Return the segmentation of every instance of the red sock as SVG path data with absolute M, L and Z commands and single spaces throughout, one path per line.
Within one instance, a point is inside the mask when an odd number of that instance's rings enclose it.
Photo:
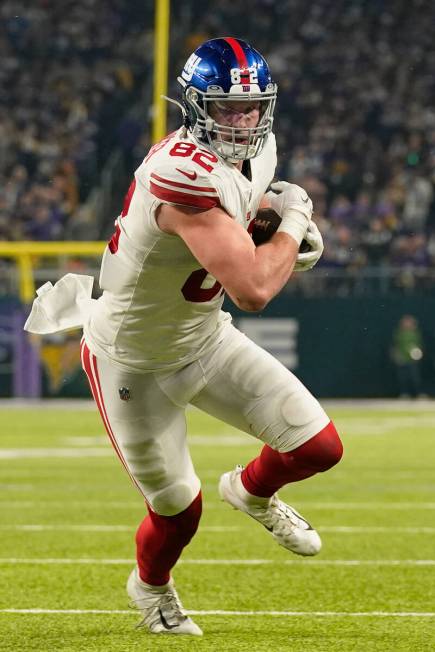
M 173 516 L 165 516 L 159 515 L 148 508 L 149 514 L 141 523 L 136 534 L 137 558 L 140 578 L 145 582 L 152 585 L 162 585 L 168 583 L 170 576 L 170 571 L 179 558 L 183 549 L 190 541 L 198 527 L 202 509 L 202 497 L 200 491 L 194 501 L 182 512 Z
M 334 426 L 331 421 L 322 431 L 294 450 L 284 453 L 280 453 L 265 445 L 258 457 L 251 461 L 243 471 L 241 476 L 242 484 L 248 492 L 256 496 L 269 497 L 286 484 L 305 479 L 319 472 L 326 471 L 337 463 L 341 459 L 343 450 L 342 443 Z

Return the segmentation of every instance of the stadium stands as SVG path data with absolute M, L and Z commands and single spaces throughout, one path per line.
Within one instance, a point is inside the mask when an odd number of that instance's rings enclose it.
M 90 191 L 98 180 L 99 171 L 111 150 L 118 142 L 117 124 L 134 100 L 148 73 L 152 32 L 152 2 L 142 3 L 135 0 L 127 4 L 119 0 L 79 0 L 57 3 L 52 0 L 36 0 L 30 5 L 22 0 L 6 1 L 0 6 L 0 188 L 0 238 L 7 240 L 33 239 L 38 240 L 54 240 L 77 235 L 73 222 Z M 84 232 L 81 239 L 91 239 L 97 235 Z
M 206 12 L 198 0 L 183 3 L 183 23 L 190 26 L 185 35 L 180 35 L 179 22 L 172 20 L 170 95 L 179 95 L 175 78 L 187 55 L 203 39 L 231 33 L 247 39 L 266 54 L 280 88 L 276 125 L 280 155 L 280 175 L 304 186 L 312 196 L 326 246 L 321 266 L 332 272 L 400 266 L 417 273 L 435 263 L 435 86 L 433 82 L 435 6 L 420 0 L 381 2 L 315 0 L 311 3 L 292 1 L 251 0 L 249 13 L 242 4 L 221 0 L 218 12 Z M 52 0 L 37 0 L 29 8 L 24 1 L 5 1 L 0 9 L 3 28 L 0 33 L 2 64 L 0 71 L 0 238 L 5 239 L 50 239 L 98 237 L 100 233 L 88 233 L 89 220 L 81 220 L 81 208 L 112 148 L 124 143 L 124 149 L 132 148 L 131 164 L 138 162 L 148 146 L 148 134 L 139 139 L 136 126 L 121 120 L 150 76 L 153 2 L 123 2 L 119 0 L 79 0 L 60 5 Z M 174 126 L 180 116 L 171 112 Z
M 265 54 L 279 84 L 279 97 L 276 122 L 280 160 L 280 175 L 304 186 L 311 194 L 326 243 L 322 265 L 337 269 L 394 264 L 420 268 L 435 262 L 435 86 L 433 81 L 435 5 L 415 0 L 406 3 L 396 0 L 387 3 L 341 0 L 333 3 L 323 0 L 308 3 L 295 0 L 277 3 L 270 0 L 251 0 L 249 13 L 242 4 L 224 0 L 218 12 L 201 13 L 201 2 L 195 2 L 191 17 L 191 31 L 177 64 L 182 65 L 184 55 L 205 38 L 232 33 L 249 40 Z

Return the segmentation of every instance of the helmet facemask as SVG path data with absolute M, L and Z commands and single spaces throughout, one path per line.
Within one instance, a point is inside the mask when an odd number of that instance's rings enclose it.
M 213 151 L 226 160 L 234 163 L 239 161 L 253 158 L 259 155 L 272 129 L 274 111 L 276 99 L 276 84 L 270 83 L 263 92 L 252 84 L 248 93 L 240 92 L 239 88 L 231 88 L 231 93 L 224 93 L 221 87 L 209 87 L 206 93 L 191 86 L 184 90 L 184 100 L 188 115 L 189 128 L 197 139 L 208 144 Z M 236 127 L 218 123 L 210 114 L 210 109 L 214 105 L 222 109 L 227 101 L 236 102 L 234 101 L 258 103 L 260 114 L 258 124 L 254 127 Z

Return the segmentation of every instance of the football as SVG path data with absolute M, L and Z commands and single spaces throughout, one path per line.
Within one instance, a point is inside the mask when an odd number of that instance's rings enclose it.
M 268 241 L 276 231 L 281 222 L 281 218 L 272 208 L 264 208 L 258 210 L 253 222 L 252 232 L 251 232 L 253 240 L 256 246 L 258 246 Z
M 263 208 L 258 210 L 256 216 L 253 221 L 253 226 L 251 232 L 253 240 L 256 246 L 263 244 L 269 240 L 276 231 L 281 222 L 281 218 L 272 208 Z M 304 253 L 310 250 L 310 247 L 306 240 L 302 240 L 299 250 L 300 253 Z

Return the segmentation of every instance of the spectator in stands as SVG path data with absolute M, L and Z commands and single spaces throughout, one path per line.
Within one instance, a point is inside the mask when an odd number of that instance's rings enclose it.
M 402 223 L 404 228 L 415 233 L 424 231 L 430 207 L 433 197 L 433 186 L 430 180 L 416 171 L 409 172 L 407 188 L 403 210 L 403 216 Z
M 125 2 L 118 0 L 108 3 L 101 0 L 77 0 L 73 3 L 57 3 L 52 0 L 36 0 L 30 5 L 22 0 L 5 0 L 0 7 L 0 58 L 0 179 L 6 195 L 6 210 L 13 220 L 21 220 L 21 225 L 11 227 L 6 234 L 7 238 L 62 238 L 69 220 L 97 182 L 100 169 L 116 140 L 116 124 L 137 96 L 151 50 L 141 47 L 145 34 L 152 30 L 152 4 L 131 0 L 126 10 Z
M 435 89 L 433 79 L 435 4 L 427 3 L 421 12 L 421 1 L 372 3 L 283 0 L 251 0 L 250 12 L 232 0 L 221 0 L 218 12 L 204 12 L 200 0 L 189 0 L 184 3 L 172 3 L 171 51 L 174 69 L 178 70 L 196 43 L 231 32 L 253 40 L 275 70 L 281 90 L 276 115 L 281 150 L 278 175 L 307 187 L 315 202 L 315 217 L 348 230 L 349 236 L 325 234 L 333 247 L 338 238 L 338 253 L 325 253 L 326 262 L 345 272 L 366 260 L 370 266 L 405 264 L 407 270 L 422 269 L 434 262 L 435 204 Z M 85 237 L 91 219 L 88 208 L 81 210 L 111 150 L 120 145 L 128 168 L 133 168 L 147 148 L 149 133 L 140 138 L 137 119 L 128 115 L 133 101 L 138 100 L 151 66 L 154 3 L 141 0 L 78 0 L 65 6 L 52 0 L 4 0 L 0 7 L 0 177 L 1 234 L 9 239 L 47 235 Z M 34 206 L 42 206 L 37 225 L 31 226 Z M 143 106 L 143 125 L 147 125 L 150 106 Z M 42 228 L 40 219 L 48 210 L 51 216 Z M 406 286 L 414 273 L 406 271 Z M 307 183 L 317 187 L 317 197 Z M 424 240 L 412 241 L 413 233 Z
M 431 62 L 435 55 L 435 43 L 431 27 L 435 20 L 435 5 L 429 6 L 422 13 L 419 0 L 412 0 L 405 6 L 397 0 L 383 5 L 340 1 L 332 4 L 319 0 L 309 3 L 283 1 L 278 5 L 270 0 L 253 0 L 249 16 L 244 8 L 230 1 L 220 3 L 220 10 L 211 17 L 192 12 L 192 29 L 199 34 L 214 37 L 230 31 L 237 33 L 242 23 L 245 36 L 255 35 L 256 41 L 276 71 L 280 88 L 280 101 L 277 112 L 281 151 L 287 151 L 287 159 L 281 162 L 280 176 L 296 182 L 310 174 L 328 187 L 327 208 L 321 212 L 335 224 L 346 226 L 356 241 L 361 240 L 372 265 L 395 262 L 394 240 L 412 232 L 427 237 L 435 226 L 434 186 L 435 176 L 435 88 L 432 82 Z M 199 1 L 191 3 L 199 9 Z
M 376 217 L 369 222 L 369 228 L 361 234 L 361 238 L 362 246 L 365 252 L 368 266 L 378 266 L 387 262 L 389 251 L 393 236 L 391 231 L 388 229 L 380 218 Z

